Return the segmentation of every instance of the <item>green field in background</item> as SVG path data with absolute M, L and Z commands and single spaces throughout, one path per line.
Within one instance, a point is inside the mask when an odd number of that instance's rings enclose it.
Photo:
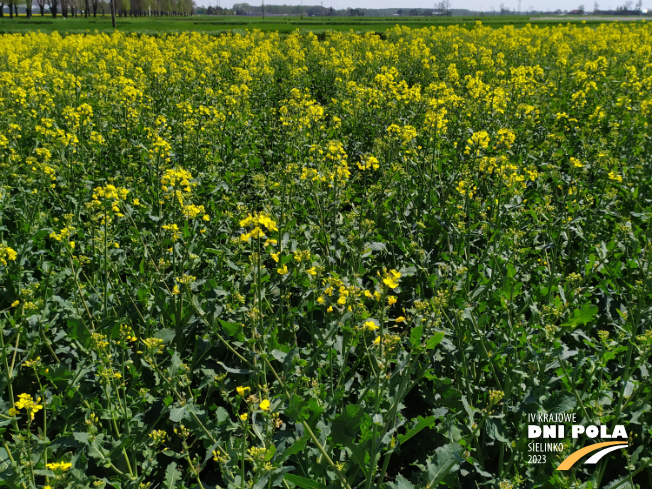
M 292 32 L 296 30 L 321 32 L 329 30 L 346 31 L 373 31 L 382 32 L 397 25 L 402 25 L 417 28 L 432 26 L 464 25 L 470 28 L 478 21 L 493 27 L 502 27 L 508 25 L 519 27 L 529 24 L 552 25 L 583 22 L 596 25 L 604 22 L 604 19 L 597 19 L 561 16 L 553 20 L 533 18 L 529 16 L 480 16 L 473 16 L 438 18 L 428 17 L 304 17 L 267 17 L 219 16 L 163 17 L 137 17 L 117 18 L 117 29 L 124 32 L 159 33 L 194 31 L 210 33 L 234 30 L 258 29 L 264 31 Z M 73 33 L 84 32 L 109 32 L 113 31 L 110 15 L 93 18 L 71 17 L 65 19 L 59 16 L 55 19 L 50 16 L 41 17 L 37 14 L 30 21 L 23 16 L 11 19 L 5 15 L 0 21 L 0 33 L 9 33 L 35 31 L 48 32 L 56 31 Z

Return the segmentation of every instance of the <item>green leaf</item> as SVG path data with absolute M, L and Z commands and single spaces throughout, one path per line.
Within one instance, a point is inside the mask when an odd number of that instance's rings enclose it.
M 221 423 L 225 421 L 229 418 L 229 415 L 227 411 L 224 407 L 220 406 L 219 406 L 216 411 L 215 415 L 218 422 L 219 423 Z
M 285 474 L 285 480 L 296 485 L 305 489 L 329 489 L 326 485 L 303 477 L 291 474 Z
M 386 250 L 386 244 L 382 242 L 372 242 L 368 243 L 365 243 L 364 248 L 365 249 L 367 249 L 371 251 L 377 251 Z
M 414 349 L 415 345 L 419 345 L 420 343 L 421 338 L 423 334 L 423 326 L 417 326 L 412 328 L 410 335 L 410 343 Z
M 175 331 L 172 329 L 166 328 L 157 332 L 154 336 L 155 338 L 163 340 L 166 344 L 170 342 L 174 339 L 175 335 Z
M 345 447 L 349 447 L 357 437 L 360 431 L 360 425 L 363 418 L 363 410 L 358 404 L 350 404 L 346 406 L 345 412 L 335 417 L 332 422 L 331 431 L 332 438 L 334 443 L 343 445 Z
M 295 442 L 282 452 L 279 453 L 275 461 L 278 464 L 291 456 L 304 450 L 308 440 L 308 436 L 306 435 L 295 441 Z
M 74 433 L 73 434 L 73 438 L 77 441 L 86 444 L 88 444 L 91 435 L 88 433 L 80 432 L 76 432 Z
M 458 466 L 457 464 L 463 461 L 460 456 L 461 448 L 458 444 L 448 444 L 435 449 L 435 462 L 428 461 L 427 466 L 427 474 L 428 482 L 424 489 L 431 489 L 441 482 L 446 475 L 452 471 L 456 470 Z
M 438 332 L 429 338 L 426 344 L 426 350 L 430 350 L 434 348 L 443 340 L 445 336 L 445 332 Z
M 177 489 L 177 484 L 181 477 L 180 472 L 176 469 L 177 465 L 176 462 L 172 462 L 167 467 L 165 475 L 164 486 L 169 489 Z
M 557 393 L 552 395 L 549 399 L 544 402 L 544 407 L 548 412 L 561 413 L 569 412 L 574 409 L 577 403 L 577 400 L 575 396 L 565 393 Z
M 574 327 L 580 325 L 585 325 L 589 322 L 592 321 L 598 312 L 598 307 L 594 305 L 585 304 L 581 309 L 578 309 L 573 312 L 573 316 L 569 322 L 562 324 L 562 326 Z
M 388 483 L 388 486 L 393 489 L 414 489 L 415 486 L 408 480 L 403 476 L 399 474 L 396 478 L 394 483 L 392 482 Z
M 3 472 L 7 470 L 11 467 L 11 460 L 8 456 L 8 453 L 5 448 L 0 447 L 0 472 Z
M 178 406 L 170 409 L 169 419 L 173 422 L 180 422 L 183 418 L 188 407 L 184 406 Z
M 503 422 L 499 419 L 491 419 L 491 418 L 486 421 L 485 430 L 489 438 L 496 440 L 502 443 L 509 443 L 510 441 L 505 437 L 504 433 Z
M 430 416 L 425 418 L 419 417 L 417 422 L 415 426 L 410 429 L 404 434 L 397 437 L 397 438 L 400 443 L 404 443 L 424 429 L 428 428 L 434 424 L 435 420 L 435 416 Z
M 276 453 L 276 448 L 274 444 L 270 445 L 266 452 L 264 460 L 266 461 L 264 462 L 269 462 L 273 457 Z
M 223 320 L 218 318 L 218 320 L 222 326 L 224 330 L 229 336 L 235 337 L 241 341 L 245 339 L 242 333 L 242 329 L 241 325 Z
M 294 420 L 299 422 L 304 420 L 311 424 L 313 424 L 323 411 L 323 407 L 321 407 L 316 399 L 312 398 L 307 399 L 295 394 L 290 398 L 288 407 L 286 409 L 285 414 Z
M 258 373 L 257 372 L 256 370 L 248 369 L 241 369 L 228 367 L 228 366 L 221 362 L 216 362 L 220 365 L 229 373 L 246 375 Z

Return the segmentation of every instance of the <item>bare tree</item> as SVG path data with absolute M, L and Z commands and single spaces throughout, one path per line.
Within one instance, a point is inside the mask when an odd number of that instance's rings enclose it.
M 36 0 L 39 8 L 41 17 L 43 17 L 46 3 L 46 0 Z
M 53 18 L 57 18 L 58 3 L 59 5 L 58 0 L 46 0 L 47 4 L 50 9 Z

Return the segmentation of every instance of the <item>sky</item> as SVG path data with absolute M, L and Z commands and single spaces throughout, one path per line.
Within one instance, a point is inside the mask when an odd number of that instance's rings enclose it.
M 317 5 L 321 4 L 325 7 L 332 7 L 336 9 L 353 8 L 432 8 L 441 0 L 322 0 L 303 0 L 304 5 Z M 571 10 L 583 5 L 586 11 L 594 11 L 595 0 L 520 0 L 520 4 L 521 11 L 538 10 L 553 11 L 557 9 L 566 10 Z M 502 3 L 506 9 L 514 11 L 518 10 L 519 0 L 450 0 L 450 8 L 457 8 L 481 11 L 499 11 Z M 220 6 L 230 8 L 235 3 L 248 3 L 252 5 L 259 5 L 261 0 L 196 0 L 198 6 L 217 5 L 219 1 Z M 612 9 L 625 4 L 627 0 L 598 0 L 599 9 Z M 265 0 L 266 5 L 300 4 L 300 0 Z M 643 7 L 647 7 L 650 2 L 643 0 Z M 632 9 L 637 0 L 631 0 Z

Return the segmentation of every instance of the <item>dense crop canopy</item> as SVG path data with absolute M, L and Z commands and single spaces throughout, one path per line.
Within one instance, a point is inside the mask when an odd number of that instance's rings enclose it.
M 194 34 L 165 36 L 28 34 L 0 36 L 0 369 L 0 479 L 24 488 L 269 487 L 337 488 L 528 487 L 569 488 L 590 479 L 593 488 L 617 478 L 625 484 L 649 484 L 652 318 L 652 30 L 644 23 L 581 27 L 389 29 L 384 35 L 247 33 L 211 37 Z M 542 465 L 532 464 L 527 439 L 527 414 L 572 412 L 588 424 L 624 424 L 630 437 L 630 448 L 611 454 L 606 470 L 580 465 L 572 473 L 553 470 L 579 446 L 566 439 L 563 451 L 546 453 Z

